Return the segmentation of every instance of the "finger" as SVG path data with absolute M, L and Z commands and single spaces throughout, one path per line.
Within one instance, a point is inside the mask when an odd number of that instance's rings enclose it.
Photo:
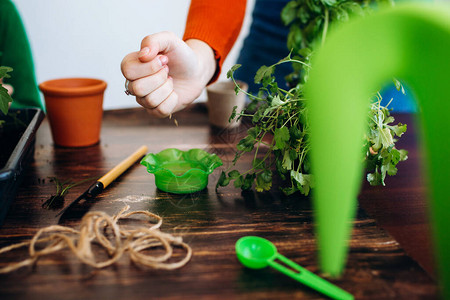
M 159 106 L 153 109 L 147 109 L 147 112 L 153 116 L 160 118 L 168 117 L 169 116 L 174 112 L 176 107 L 177 107 L 178 101 L 178 96 L 177 94 L 174 90 Z
M 171 32 L 166 31 L 147 36 L 142 40 L 141 45 L 141 50 L 139 53 L 139 58 L 141 62 L 146 62 L 153 59 L 157 54 L 165 54 L 170 52 L 180 40 L 175 34 Z
M 138 101 L 143 107 L 152 109 L 158 107 L 161 103 L 167 99 L 172 92 L 173 90 L 173 82 L 171 78 L 168 78 L 162 85 L 144 97 L 137 97 L 141 99 Z
M 168 57 L 163 55 L 156 56 L 153 60 L 143 63 L 139 61 L 138 56 L 138 52 L 134 52 L 127 55 L 122 61 L 121 66 L 121 70 L 125 78 L 131 81 L 148 76 L 154 74 L 163 68 L 168 62 Z
M 149 47 L 143 47 L 138 53 L 138 57 L 139 61 L 144 63 L 152 60 L 158 53 L 158 49 L 154 47 L 153 46 L 151 51 Z
M 167 65 L 154 74 L 134 80 L 134 81 L 129 82 L 128 86 L 128 90 L 131 94 L 136 96 L 142 98 L 151 93 L 160 87 L 167 81 L 169 69 Z

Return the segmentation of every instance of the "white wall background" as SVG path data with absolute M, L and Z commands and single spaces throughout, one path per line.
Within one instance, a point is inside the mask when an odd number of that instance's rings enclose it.
M 139 50 L 141 39 L 147 35 L 165 30 L 174 31 L 179 37 L 183 35 L 189 2 L 184 0 L 35 0 L 13 0 L 22 17 L 30 42 L 34 57 L 37 79 L 39 83 L 45 80 L 64 77 L 91 77 L 103 79 L 109 84 L 105 94 L 104 109 L 111 109 L 137 107 L 134 97 L 126 96 L 124 92 L 124 79 L 120 70 L 120 64 L 123 57 L 128 53 Z M 221 79 L 226 79 L 225 73 L 235 62 L 244 38 L 248 32 L 254 0 L 248 0 L 247 5 L 247 15 L 239 38 L 224 64 Z M 198 100 L 204 100 L 205 93 Z

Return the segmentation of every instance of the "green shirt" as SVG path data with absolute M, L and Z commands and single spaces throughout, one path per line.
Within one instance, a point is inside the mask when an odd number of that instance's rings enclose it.
M 12 95 L 13 100 L 11 108 L 36 107 L 44 109 L 40 96 L 37 84 L 34 68 L 31 50 L 24 27 L 19 14 L 13 3 L 9 0 L 0 0 L 0 65 L 14 68 L 10 74 L 12 78 L 5 78 L 4 82 L 13 86 L 14 92 Z

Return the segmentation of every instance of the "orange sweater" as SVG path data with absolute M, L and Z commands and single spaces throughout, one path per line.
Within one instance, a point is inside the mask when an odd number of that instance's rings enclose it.
M 245 14 L 246 4 L 246 0 L 192 0 L 190 6 L 186 24 L 185 32 L 183 38 L 184 40 L 193 39 L 198 39 L 207 43 L 214 51 L 217 64 L 217 69 L 211 82 L 215 81 L 219 75 L 223 62 L 234 44 L 240 32 Z

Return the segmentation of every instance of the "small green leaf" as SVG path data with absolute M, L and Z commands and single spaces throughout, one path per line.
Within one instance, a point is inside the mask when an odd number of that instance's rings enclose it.
M 229 123 L 236 117 L 237 113 L 237 106 L 234 106 L 231 114 L 228 120 Z
M 305 48 L 307 47 L 300 49 L 298 52 L 298 54 L 304 58 L 305 60 L 309 60 L 310 57 L 312 53 L 312 50 L 309 48 Z
M 389 154 L 389 160 L 390 162 L 395 165 L 400 161 L 401 155 L 399 150 L 392 148 Z
M 336 21 L 340 22 L 341 23 L 347 22 L 349 19 L 349 15 L 348 11 L 339 6 L 334 11 L 335 15 L 334 16 Z
M 284 126 L 280 128 L 276 128 L 274 134 L 275 144 L 274 149 L 283 149 L 286 147 L 286 143 L 289 139 L 290 135 L 289 136 L 289 131 L 287 127 Z
M 398 161 L 404 161 L 408 159 L 408 152 L 409 151 L 405 150 L 401 149 L 403 150 L 399 150 L 400 154 L 400 160 Z
M 4 114 L 6 115 L 8 113 L 9 107 L 9 103 L 13 101 L 13 100 L 9 94 L 8 93 L 7 89 L 2 86 L 0 86 L 0 111 Z
M 254 179 L 255 179 L 255 174 L 248 174 L 246 175 L 241 188 L 244 190 L 248 190 L 252 188 Z
M 266 183 L 272 182 L 272 171 L 268 169 L 265 170 L 258 175 L 261 175 L 261 179 Z
M 370 185 L 374 186 L 382 184 L 381 174 L 376 171 L 377 172 L 372 173 L 368 173 L 367 176 L 367 180 L 370 184 Z
M 230 178 L 227 178 L 227 177 L 224 171 L 222 171 L 216 185 L 216 189 L 220 186 L 227 186 L 229 184 L 230 180 Z
M 304 34 L 309 43 L 314 41 L 320 36 L 322 23 L 323 23 L 323 20 L 321 16 L 319 16 L 312 20 L 311 20 L 304 30 Z
M 297 12 L 297 17 L 300 21 L 301 23 L 306 24 L 308 21 L 310 17 L 310 15 L 308 11 L 308 9 L 306 5 L 304 5 L 299 8 Z
M 381 135 L 377 134 L 373 137 L 372 136 L 371 142 L 373 143 L 372 147 L 373 151 L 378 152 L 380 149 L 382 145 L 380 136 Z
M 258 122 L 263 116 L 261 112 L 261 110 L 259 110 L 255 112 L 252 118 L 252 123 L 254 124 L 258 123 Z
M 239 177 L 235 179 L 234 183 L 234 187 L 239 188 L 241 188 L 244 182 L 244 178 L 241 174 Z
M 237 179 L 240 175 L 239 171 L 235 170 L 233 170 L 228 173 L 229 178 L 233 179 Z
M 348 2 L 341 4 L 341 8 L 345 9 L 349 14 L 357 16 L 362 16 L 364 15 L 364 11 L 363 9 L 358 3 L 354 2 Z
M 335 5 L 336 4 L 336 0 L 321 0 L 319 1 L 326 5 L 331 6 Z
M 397 90 L 397 91 L 401 91 L 403 95 L 406 95 L 406 93 L 402 84 L 398 79 L 394 78 L 393 77 L 393 81 Z
M 289 128 L 289 133 L 292 141 L 295 141 L 301 138 L 303 135 L 302 131 L 296 126 L 293 126 Z
M 10 75 L 8 73 L 13 71 L 13 68 L 5 66 L 0 66 L 0 78 L 10 78 Z
M 297 182 L 297 186 L 298 188 L 303 194 L 307 196 L 308 195 L 311 188 L 313 186 L 311 180 L 312 182 L 312 178 L 311 175 L 307 174 L 303 174 L 294 170 L 291 170 L 290 174 L 293 179 Z
M 235 65 L 231 67 L 229 71 L 227 73 L 227 78 L 231 78 L 233 77 L 233 73 L 242 66 L 239 64 L 235 64 Z
M 309 185 L 311 181 L 311 175 L 307 174 L 303 174 L 294 170 L 291 170 L 290 174 L 292 178 L 302 185 L 302 186 L 307 185 Z
M 254 147 L 255 140 L 253 137 L 249 136 L 246 137 L 238 142 L 237 147 L 236 145 L 237 150 L 241 151 L 248 152 L 252 151 Z
M 320 2 L 316 0 L 306 0 L 306 3 L 311 10 L 312 11 L 317 14 L 321 14 L 322 12 L 322 6 L 319 4 Z
M 282 163 L 282 167 L 286 170 L 291 170 L 292 168 L 293 163 L 290 157 L 290 151 L 288 149 L 284 151 L 284 153 Z
M 290 30 L 287 37 L 287 45 L 288 49 L 292 49 L 295 51 L 299 51 L 297 50 L 301 49 L 303 37 L 301 28 L 299 26 L 295 25 L 291 25 Z
M 249 136 L 250 136 L 255 139 L 257 138 L 260 132 L 260 127 L 258 126 L 254 126 L 247 130 L 248 137 Z
M 389 163 L 381 165 L 381 169 L 382 173 L 386 173 L 390 176 L 396 175 L 397 171 L 397 169 L 394 164 Z
M 284 177 L 284 175 L 282 175 L 288 171 L 283 167 L 283 163 L 282 159 L 280 159 L 277 157 L 276 162 L 276 168 L 279 173 L 279 175 Z M 277 156 L 279 155 L 280 154 L 276 155 Z
M 289 1 L 282 10 L 281 14 L 281 18 L 284 24 L 284 25 L 288 25 L 293 21 L 295 20 L 296 14 L 297 1 Z
M 257 175 L 256 180 L 256 190 L 259 192 L 265 191 L 269 191 L 272 185 L 272 174 L 270 170 L 265 170 Z
M 400 123 L 395 126 L 392 126 L 391 128 L 399 138 L 400 137 L 407 131 L 407 125 L 405 124 Z
M 383 146 L 383 147 L 387 148 L 393 145 L 394 143 L 393 138 L 389 129 L 387 128 L 382 128 L 384 129 L 379 129 L 380 139 Z
M 298 191 L 298 188 L 294 186 L 290 186 L 292 187 L 288 187 L 286 188 L 284 187 L 280 188 L 283 193 L 288 196 L 293 194 Z
M 265 78 L 269 77 L 273 74 L 274 68 L 263 65 L 263 66 L 260 67 L 256 73 L 255 77 L 254 78 L 254 82 L 257 83 L 257 84 L 262 82 Z
M 289 152 L 290 159 L 293 161 L 295 161 L 296 157 L 297 159 L 298 154 L 296 150 L 294 149 L 290 149 Z
M 285 102 L 283 102 L 279 96 L 280 95 L 276 95 L 272 100 L 272 106 L 280 106 L 285 104 Z
M 5 88 L 0 84 L 0 110 L 3 114 L 7 114 L 9 109 L 9 103 L 13 101 L 13 100 L 9 94 L 7 89 Z M 0 66 L 0 79 L 3 78 L 10 78 L 9 72 L 13 71 L 13 69 L 9 67 L 4 66 Z

